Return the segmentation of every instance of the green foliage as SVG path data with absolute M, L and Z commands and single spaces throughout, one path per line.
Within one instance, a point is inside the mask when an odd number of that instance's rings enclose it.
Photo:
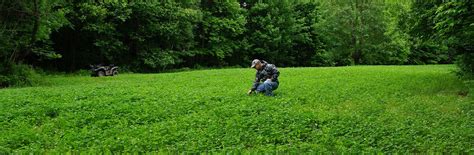
M 397 24 L 400 14 L 406 10 L 403 4 L 394 4 L 386 2 L 377 1 L 367 2 L 353 2 L 337 1 L 335 2 L 326 2 L 322 3 L 322 15 L 321 22 L 316 23 L 318 29 L 322 34 L 324 42 L 327 43 L 325 50 L 329 51 L 330 59 L 334 65 L 369 64 L 402 64 L 406 62 L 409 51 L 406 47 L 407 42 L 406 35 L 398 28 Z
M 34 70 L 31 66 L 22 64 L 10 64 L 6 63 L 4 64 L 0 64 L 0 88 L 12 86 L 32 86 L 38 83 L 39 77 L 39 76 Z
M 431 2 L 425 1 L 414 1 L 410 9 L 406 13 L 402 13 L 403 17 L 399 22 L 401 27 L 409 36 L 409 43 L 411 51 L 408 62 L 410 64 L 426 64 L 447 63 L 451 63 L 453 58 L 452 54 L 447 50 L 445 42 L 436 39 L 435 33 L 436 33 L 434 28 L 435 24 L 434 19 L 436 10 L 440 3 L 443 3 L 440 1 L 435 1 Z
M 473 98 L 469 98 L 463 83 L 450 72 L 456 67 L 452 65 L 430 66 L 370 66 L 327 68 L 281 68 L 280 87 L 275 91 L 276 97 L 249 96 L 245 94 L 251 84 L 255 71 L 251 69 L 231 69 L 209 70 L 156 74 L 122 74 L 116 77 L 94 78 L 80 76 L 70 77 L 58 76 L 46 78 L 50 87 L 10 88 L 0 90 L 0 153 L 26 152 L 65 152 L 74 151 L 85 152 L 92 151 L 135 152 L 158 151 L 184 151 L 188 153 L 209 152 L 249 151 L 266 153 L 299 151 L 306 152 L 369 152 L 400 153 L 441 152 L 466 152 L 472 149 L 472 126 Z
M 294 26 L 294 18 L 290 17 L 292 15 L 288 14 L 282 13 L 284 11 L 291 12 L 291 6 L 283 2 L 276 2 L 276 4 L 272 3 L 273 7 L 269 4 L 263 3 L 258 3 L 249 10 L 249 17 L 248 32 L 246 33 L 252 34 L 247 38 L 249 41 L 249 50 L 255 55 L 262 55 L 260 56 L 255 56 L 258 58 L 264 58 L 272 62 L 279 63 L 279 65 L 283 64 L 282 59 L 289 55 L 285 53 L 291 49 L 290 45 L 291 41 L 292 26 Z M 294 58 L 289 57 L 285 62 L 294 62 Z M 277 9 L 277 4 L 280 4 L 281 8 Z M 282 15 L 286 15 L 286 17 L 282 17 Z M 284 20 L 289 18 L 289 21 Z M 281 54 L 284 57 L 280 57 Z
M 60 9 L 52 9 L 61 2 L 53 0 L 48 3 L 44 0 L 21 1 L 7 0 L 1 2 L 0 9 L 0 52 L 0 60 L 10 63 L 26 62 L 27 61 L 31 63 L 46 60 L 61 58 L 61 55 L 58 55 L 51 46 L 53 44 L 50 40 L 50 34 L 61 27 L 68 24 L 68 23 L 64 16 L 66 10 Z
M 280 66 L 309 66 L 313 64 L 326 64 L 323 62 L 314 62 L 314 59 L 321 58 L 316 56 L 317 54 L 321 54 L 323 45 L 319 39 L 319 35 L 314 24 L 318 21 L 318 4 L 313 2 L 303 3 L 284 1 L 277 1 L 279 2 L 259 3 L 261 2 L 253 4 L 249 11 L 247 29 L 248 29 L 246 38 L 249 44 L 246 48 L 252 57 L 268 60 Z
M 37 75 L 32 68 L 27 64 L 36 64 L 60 58 L 62 56 L 56 53 L 52 46 L 53 43 L 50 39 L 50 34 L 61 27 L 67 25 L 68 23 L 64 16 L 66 10 L 53 8 L 61 2 L 54 0 L 48 1 L 48 3 L 44 0 L 21 1 L 9 0 L 3 0 L 0 5 L 0 87 L 15 86 L 30 86 L 36 83 Z
M 305 66 L 330 66 L 328 60 L 325 56 L 327 53 L 325 49 L 325 45 L 322 40 L 321 34 L 319 32 L 316 25 L 319 21 L 321 17 L 320 10 L 320 4 L 313 2 L 309 2 L 305 3 L 297 3 L 294 9 L 296 12 L 296 17 L 302 19 L 302 25 L 299 27 L 302 29 L 299 35 L 296 36 L 294 48 L 297 49 L 293 54 L 298 62 L 298 65 Z
M 461 2 L 447 2 L 438 7 L 436 11 L 436 18 L 435 16 L 436 25 L 435 27 L 442 39 L 448 39 L 448 46 L 456 51 L 457 56 L 457 63 L 460 69 L 460 73 L 465 77 L 474 78 L 474 23 L 473 25 L 474 18 L 474 14 L 471 9 L 474 8 L 474 2 L 470 1 L 463 1 Z
M 202 2 L 201 6 L 204 14 L 200 29 L 203 32 L 199 33 L 200 37 L 200 45 L 197 47 L 202 50 L 198 56 L 206 56 L 217 59 L 217 64 L 214 63 L 214 65 L 228 65 L 225 58 L 234 58 L 240 55 L 245 55 L 246 53 L 240 52 L 244 31 L 245 33 L 245 25 L 247 21 L 244 12 L 239 3 L 234 1 L 228 2 L 213 2 L 210 1 L 206 2 Z
M 47 70 L 72 72 L 82 69 L 87 69 L 88 64 L 115 64 L 134 72 L 157 72 L 182 68 L 189 68 L 239 66 L 248 66 L 249 61 L 256 58 L 267 60 L 281 67 L 296 66 L 392 65 L 413 64 L 442 64 L 456 61 L 463 75 L 472 75 L 473 70 L 472 39 L 473 34 L 471 2 L 417 1 L 402 1 L 398 3 L 394 1 L 324 1 L 318 2 L 310 0 L 298 1 L 257 1 L 253 0 L 235 1 L 130 1 L 107 0 L 103 1 L 23 0 L 16 1 L 7 0 L 0 4 L 0 59 L 7 64 L 27 64 Z
M 126 36 L 129 47 L 129 53 L 138 55 L 134 63 L 138 67 L 144 65 L 151 68 L 151 69 L 164 68 L 171 65 L 177 64 L 181 61 L 181 57 L 191 55 L 193 54 L 193 47 L 195 46 L 194 31 L 196 27 L 195 23 L 202 19 L 201 11 L 190 8 L 183 8 L 173 3 L 166 3 L 162 4 L 158 3 L 151 5 L 147 3 L 133 3 L 130 7 L 133 13 L 132 13 L 129 21 L 128 19 L 123 28 L 124 34 Z
M 120 65 L 125 65 L 135 71 L 161 70 L 181 62 L 183 56 L 193 55 L 193 48 L 195 44 L 194 33 L 196 22 L 202 18 L 201 11 L 190 8 L 185 8 L 173 2 L 165 2 L 147 3 L 143 2 L 127 3 L 119 3 L 115 2 L 107 3 L 98 3 L 85 2 L 69 6 L 73 11 L 68 15 L 68 19 L 73 23 L 74 27 L 61 29 L 57 34 L 54 40 L 60 43 L 57 48 L 62 49 L 63 55 L 67 57 L 58 63 L 64 64 L 66 70 L 73 70 L 89 64 L 108 63 L 112 63 Z M 71 38 L 70 35 L 77 36 L 80 38 Z M 65 33 L 69 35 L 58 35 Z M 68 41 L 67 45 L 63 40 Z

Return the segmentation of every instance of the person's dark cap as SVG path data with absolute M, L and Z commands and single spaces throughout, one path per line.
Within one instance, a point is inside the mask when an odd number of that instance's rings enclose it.
M 255 65 L 261 62 L 259 59 L 254 59 L 251 64 L 251 68 L 255 68 Z

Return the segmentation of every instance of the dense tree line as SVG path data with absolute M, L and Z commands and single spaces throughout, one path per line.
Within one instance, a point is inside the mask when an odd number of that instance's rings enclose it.
M 135 1 L 113 0 L 77 1 L 53 0 L 1 0 L 0 5 L 0 87 L 15 84 L 29 84 L 31 76 L 35 74 L 31 66 L 49 71 L 60 71 L 71 72 L 86 68 L 90 64 L 116 64 L 127 70 L 137 72 L 157 72 L 169 69 L 186 67 L 193 68 L 203 67 L 248 66 L 249 61 L 255 58 L 265 59 L 279 66 L 321 66 L 413 64 L 433 64 L 457 62 L 463 75 L 472 75 L 474 66 L 473 41 L 473 2 L 413 1 L 400 2 L 384 1 L 264 1 L 260 0 L 222 1 L 205 0 L 195 1 Z

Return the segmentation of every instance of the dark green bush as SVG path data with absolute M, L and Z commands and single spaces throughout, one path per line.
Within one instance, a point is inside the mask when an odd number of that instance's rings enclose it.
M 3 64 L 1 65 L 0 66 L 0 88 L 12 86 L 31 86 L 37 83 L 37 78 L 38 80 L 39 76 L 31 66 L 23 64 Z

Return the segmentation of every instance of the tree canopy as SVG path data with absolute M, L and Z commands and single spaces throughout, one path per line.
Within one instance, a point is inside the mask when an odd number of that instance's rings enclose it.
M 188 67 L 190 68 L 236 66 L 247 67 L 250 60 L 255 58 L 264 59 L 283 67 L 296 66 L 391 65 L 457 63 L 462 75 L 470 76 L 474 73 L 473 30 L 473 1 L 452 2 L 438 1 L 402 1 L 398 2 L 386 1 L 273 1 L 252 0 L 226 1 L 203 0 L 199 1 L 135 1 L 115 0 L 75 1 L 53 0 L 3 0 L 0 4 L 0 86 L 8 86 L 17 83 L 29 84 L 28 77 L 33 73 L 30 66 L 48 71 L 72 72 L 82 69 L 87 69 L 88 64 L 116 64 L 129 71 L 138 72 L 160 72 L 168 69 Z

